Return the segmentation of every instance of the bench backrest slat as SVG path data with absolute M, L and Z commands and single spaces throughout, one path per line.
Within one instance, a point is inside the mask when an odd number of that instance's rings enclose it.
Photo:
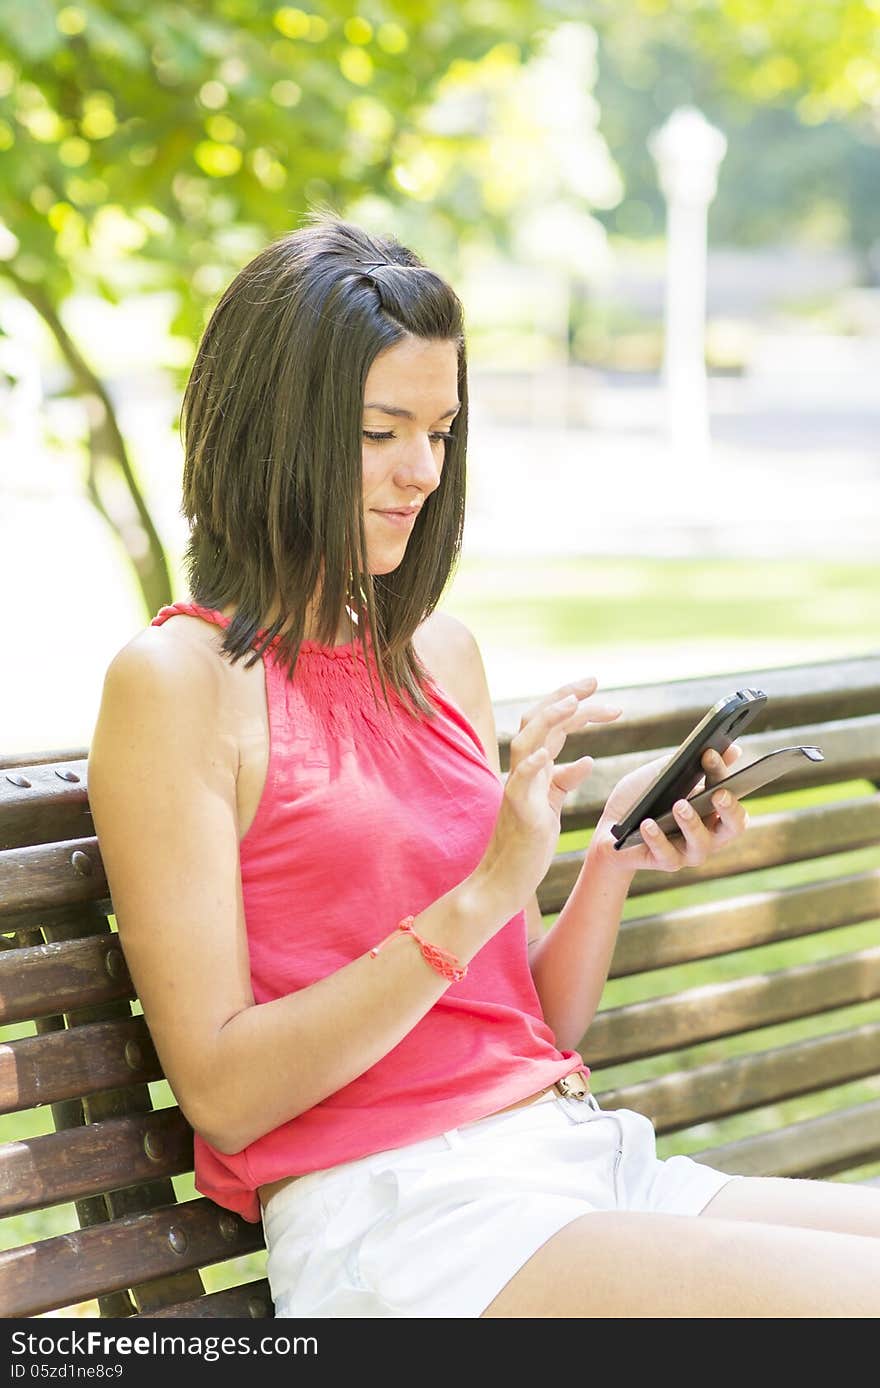
M 880 998 L 880 946 L 842 956 L 692 989 L 685 992 L 599 1011 L 585 1037 L 586 1052 L 596 1066 L 622 1063 L 867 1001 Z
M 115 934 L 109 933 L 103 936 L 40 944 L 0 954 L 0 1025 L 78 1009 L 135 996 L 125 959 Z
M 631 1108 L 649 1115 L 659 1135 L 726 1117 L 876 1074 L 880 1049 L 880 1022 L 864 1024 L 856 1030 L 811 1038 L 773 1050 L 700 1064 L 688 1070 L 606 1089 L 603 1093 L 604 1106 Z
M 264 1278 L 246 1282 L 239 1286 L 211 1293 L 195 1300 L 140 1313 L 136 1318 L 269 1318 L 274 1314 L 268 1280 Z
M 43 763 L 23 763 L 0 772 L 0 850 L 72 840 L 93 835 L 95 831 L 87 800 L 87 761 L 84 749 L 80 749 L 80 755 L 74 760 L 61 759 Z
M 880 659 L 874 654 L 859 658 L 826 661 L 813 664 L 731 673 L 619 688 L 600 688 L 596 698 L 623 707 L 623 717 L 617 723 L 592 729 L 580 735 L 582 750 L 569 753 L 573 759 L 594 747 L 597 755 L 605 758 L 619 751 L 647 753 L 657 748 L 677 746 L 720 698 L 745 687 L 765 690 L 769 701 L 755 726 L 770 730 L 856 718 L 880 712 Z M 511 737 L 518 731 L 520 719 L 538 699 L 504 699 L 494 704 L 502 763 L 506 769 Z
M 144 1083 L 162 1078 L 162 1071 L 142 1015 L 105 1023 L 93 1023 L 40 1036 L 13 1041 L 0 1048 L 0 1112 L 9 1113 L 74 1096 L 93 1095 L 101 1091 L 124 1088 L 136 1081 Z
M 700 1153 L 700 1159 L 724 1170 L 735 1170 L 744 1174 L 765 1174 L 768 1170 L 778 1175 L 817 1179 L 880 1160 L 880 1100 L 874 1100 L 839 1112 L 834 1112 L 800 1122 L 778 1131 L 765 1133 L 707 1149 Z
M 803 769 L 785 776 L 786 791 L 856 780 L 880 781 L 880 713 L 848 723 L 839 722 L 787 728 L 783 739 L 778 732 L 762 732 L 737 739 L 743 750 L 743 764 L 777 749 L 782 745 L 819 745 L 826 758 L 820 763 L 807 762 Z M 591 775 L 569 796 L 563 827 L 581 829 L 595 824 L 611 791 L 622 776 L 644 764 L 645 754 L 640 752 L 615 755 L 596 761 Z M 672 756 L 676 743 L 655 750 L 651 756 Z M 597 753 L 586 741 L 578 755 Z M 566 745 L 566 757 L 575 755 L 575 749 Z
M 713 881 L 741 874 L 875 846 L 880 842 L 880 793 L 818 806 L 767 814 L 752 820 L 747 834 L 718 852 L 703 867 L 688 870 L 676 881 L 688 885 Z M 567 850 L 557 853 L 537 893 L 543 915 L 551 914 L 561 909 L 573 887 L 582 862 L 582 851 Z M 631 898 L 667 890 L 673 882 L 669 875 L 658 871 L 643 871 L 636 875 L 629 892 Z
M 767 891 L 682 908 L 622 922 L 608 977 L 621 977 L 779 942 L 880 917 L 880 868 L 840 879 L 793 886 L 783 893 Z
M 0 1253 L 0 1303 L 8 1316 L 30 1315 L 73 1303 L 101 1292 L 118 1290 L 183 1271 L 191 1270 L 253 1251 L 263 1246 L 262 1226 L 244 1223 L 203 1197 L 183 1204 L 165 1205 L 147 1213 L 133 1214 L 22 1248 Z
M 0 1217 L 83 1198 L 100 1192 L 113 1191 L 137 1183 L 176 1175 L 192 1170 L 194 1134 L 178 1108 L 171 1108 L 106 1120 L 30 1138 L 0 1148 Z

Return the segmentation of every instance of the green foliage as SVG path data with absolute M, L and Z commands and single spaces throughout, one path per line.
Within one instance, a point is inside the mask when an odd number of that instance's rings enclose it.
M 256 0 L 139 5 L 130 0 L 80 0 L 72 5 L 6 0 L 0 8 L 0 145 L 6 170 L 0 213 L 18 249 L 0 248 L 19 281 L 39 286 L 54 305 L 74 289 L 96 291 L 114 303 L 136 288 L 175 290 L 178 306 L 172 329 L 192 346 L 219 291 L 260 244 L 289 230 L 312 203 L 345 208 L 356 198 L 375 194 L 381 206 L 423 200 L 422 219 L 434 222 L 434 238 L 450 246 L 482 210 L 477 191 L 484 114 L 479 103 L 449 131 L 419 130 L 420 121 L 440 90 L 473 81 L 480 67 L 514 69 L 533 52 L 556 13 L 553 5 L 514 0 L 462 6 L 449 0 L 370 0 L 355 15 L 350 0 L 327 0 L 304 9 Z
M 824 5 L 800 2 L 765 4 L 728 0 L 712 5 L 681 0 L 642 0 L 606 12 L 599 24 L 600 46 L 595 94 L 602 112 L 600 126 L 624 179 L 627 194 L 612 210 L 598 209 L 597 216 L 612 232 L 640 239 L 663 232 L 666 210 L 647 140 L 677 106 L 694 103 L 729 141 L 710 214 L 713 242 L 754 246 L 784 240 L 850 243 L 867 253 L 878 237 L 875 189 L 879 161 L 877 112 L 880 101 L 880 51 L 876 43 L 878 9 L 866 0 L 837 0 Z
M 636 56 L 609 41 L 602 47 L 596 93 L 602 112 L 600 127 L 622 172 L 627 196 L 612 210 L 599 209 L 596 214 L 609 231 L 642 239 L 664 231 L 665 205 L 647 140 L 679 104 L 696 104 L 710 122 L 723 131 L 728 142 L 709 216 L 713 244 L 757 246 L 790 238 L 797 242 L 849 242 L 867 251 L 877 238 L 876 201 L 872 192 L 880 157 L 875 135 L 861 121 L 840 114 L 807 126 L 788 92 L 768 105 L 756 105 L 748 95 L 730 88 L 726 75 L 698 54 L 660 43 Z
M 877 45 L 878 10 L 874 0 L 632 0 L 626 5 L 605 2 L 596 26 L 636 56 L 647 46 L 662 41 L 699 55 L 706 64 L 713 65 L 729 89 L 740 92 L 751 104 L 760 105 L 783 99 L 795 102 L 803 121 L 814 124 L 841 114 L 870 118 L 880 91 L 880 50 Z
M 173 327 L 191 349 L 221 288 L 260 244 L 290 229 L 312 203 L 359 208 L 363 218 L 388 216 L 421 232 L 431 255 L 452 258 L 464 238 L 507 246 L 518 207 L 529 200 L 521 168 L 498 172 L 489 136 L 499 97 L 557 24 L 571 17 L 595 27 L 602 44 L 608 136 L 620 149 L 648 219 L 657 196 L 641 127 L 689 92 L 694 100 L 727 91 L 732 121 L 745 121 L 752 107 L 775 106 L 780 153 L 779 186 L 794 202 L 816 196 L 801 160 L 819 161 L 837 181 L 831 193 L 861 203 L 867 181 L 840 153 L 843 147 L 831 128 L 817 132 L 807 155 L 792 116 L 813 126 L 842 115 L 860 123 L 863 141 L 875 141 L 880 62 L 875 43 L 877 15 L 871 0 L 799 0 L 767 6 L 758 0 L 634 0 L 622 6 L 512 0 L 462 4 L 454 0 L 369 0 L 355 10 L 350 0 L 323 0 L 304 9 L 263 0 L 208 0 L 137 5 L 133 0 L 5 0 L 0 9 L 0 142 L 5 174 L 0 214 L 14 240 L 0 247 L 0 260 L 57 306 L 76 286 L 116 302 L 134 289 L 170 289 L 178 302 Z M 750 161 L 738 157 L 731 149 L 731 185 L 766 230 L 757 200 L 741 196 Z M 523 158 L 533 182 L 543 177 L 539 159 Z M 774 142 L 770 123 L 753 128 L 763 145 Z M 859 236 L 867 238 L 872 220 L 853 216 Z M 186 365 L 190 353 L 182 343 L 176 365 Z M 874 150 L 864 144 L 862 175 Z

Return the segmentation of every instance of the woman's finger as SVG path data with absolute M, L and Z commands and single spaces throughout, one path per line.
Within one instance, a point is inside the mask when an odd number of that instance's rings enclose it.
M 744 831 L 749 822 L 749 815 L 742 803 L 728 791 L 720 789 L 711 797 L 717 820 L 711 832 L 716 844 L 726 843 Z
M 679 800 L 674 804 L 672 812 L 685 842 L 684 854 L 687 865 L 696 866 L 704 861 L 710 852 L 715 841 L 711 832 L 687 800 Z
M 742 756 L 742 749 L 737 743 L 731 743 L 722 755 L 712 749 L 707 750 L 701 759 L 701 765 L 705 773 L 705 782 L 707 787 L 725 779 L 730 767 Z
M 643 840 L 649 851 L 653 860 L 652 866 L 656 869 L 666 871 L 675 871 L 682 865 L 682 857 L 653 819 L 646 819 L 639 827 Z
M 566 684 L 539 700 L 522 715 L 520 723 L 520 729 L 546 708 L 573 694 L 578 699 L 586 698 L 598 688 L 598 681 L 596 677 L 590 676 Z
M 598 705 L 589 700 L 582 702 L 560 721 L 554 722 L 545 733 L 545 740 L 554 758 L 558 756 L 567 737 L 572 733 L 584 730 L 592 724 L 608 724 L 620 716 L 620 709 L 604 705 Z
M 555 768 L 552 780 L 554 784 L 566 793 L 575 788 L 591 771 L 595 760 L 590 756 L 585 756 L 570 763 L 566 763 Z
M 546 746 L 551 733 L 572 716 L 578 705 L 577 696 L 572 694 L 551 705 L 546 706 L 530 720 L 524 721 L 519 731 L 511 740 L 511 760 L 519 759 L 532 754 L 539 746 Z M 553 749 L 549 749 L 551 757 L 555 755 Z
M 617 706 L 597 703 L 589 699 L 581 700 L 575 716 L 573 715 L 572 726 L 584 726 L 590 723 L 605 723 L 613 721 L 621 715 L 622 709 Z
M 545 732 L 544 741 L 553 759 L 558 757 L 569 735 L 585 729 L 592 724 L 606 724 L 615 720 L 620 714 L 622 710 L 605 706 L 598 706 L 588 701 L 584 701 L 560 721 L 552 724 Z
M 598 705 L 587 699 L 579 701 L 575 694 L 571 694 L 553 704 L 546 707 L 530 719 L 524 721 L 519 731 L 511 740 L 511 747 L 518 755 L 529 754 L 537 745 L 546 744 L 553 759 L 558 755 L 569 733 L 582 729 L 592 723 L 608 723 L 620 716 L 621 710 L 607 705 Z

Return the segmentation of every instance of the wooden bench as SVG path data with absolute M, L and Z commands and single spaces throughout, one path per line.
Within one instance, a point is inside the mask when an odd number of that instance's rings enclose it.
M 545 919 L 561 908 L 608 790 L 623 771 L 678 743 L 715 699 L 744 684 L 764 688 L 771 700 L 754 734 L 742 738 L 747 754 L 797 742 L 818 743 L 827 757 L 770 800 L 756 800 L 749 833 L 703 869 L 673 876 L 643 873 L 635 881 L 601 1008 L 581 1047 L 602 1107 L 634 1107 L 654 1120 L 661 1155 L 684 1150 L 727 1171 L 863 1180 L 880 1159 L 880 831 L 880 656 L 617 690 L 622 722 L 571 739 L 565 754 L 573 759 L 589 748 L 597 758 L 593 775 L 567 803 L 559 852 L 538 894 Z M 149 1085 L 164 1082 L 144 1019 L 132 1009 L 133 989 L 110 915 L 112 906 L 88 807 L 85 750 L 0 758 L 0 960 L 0 1080 L 5 1142 L 0 1148 L 0 1211 L 26 1230 L 0 1256 L 0 1313 L 31 1318 L 61 1308 L 105 1316 L 271 1316 L 261 1229 L 199 1197 L 178 1198 L 172 1179 L 192 1171 L 192 1132 L 169 1097 L 155 1108 Z M 207 1293 L 201 1273 L 252 1254 L 248 1280 Z M 495 705 L 503 767 L 525 703 Z M 63 1215 L 60 1232 L 34 1237 Z

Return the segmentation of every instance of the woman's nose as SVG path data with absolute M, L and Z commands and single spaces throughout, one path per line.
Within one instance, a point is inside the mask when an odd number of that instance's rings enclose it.
M 401 470 L 411 483 L 416 482 L 426 490 L 432 490 L 439 485 L 445 444 L 432 444 L 431 438 L 426 438 L 415 441 L 407 452 L 407 457 Z

